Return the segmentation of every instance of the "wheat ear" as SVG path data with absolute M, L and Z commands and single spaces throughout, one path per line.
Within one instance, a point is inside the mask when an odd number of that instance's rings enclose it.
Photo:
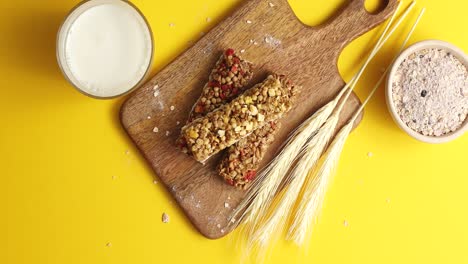
M 367 98 L 349 121 L 339 132 L 331 144 L 325 155 L 324 160 L 319 170 L 307 180 L 303 193 L 302 199 L 300 200 L 298 208 L 294 216 L 293 221 L 288 232 L 287 239 L 292 240 L 299 245 L 303 244 L 307 233 L 310 233 L 313 223 L 315 223 L 321 209 L 327 188 L 340 157 L 345 143 L 352 129 L 354 123 L 359 115 L 382 83 L 386 74 L 390 68 L 388 67 L 372 90 Z M 422 10 L 412 27 L 401 47 L 398 54 L 403 50 L 423 15 L 426 9 Z M 394 59 L 390 65 L 396 60 Z

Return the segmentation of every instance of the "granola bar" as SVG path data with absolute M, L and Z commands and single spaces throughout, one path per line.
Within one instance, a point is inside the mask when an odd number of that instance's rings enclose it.
M 209 81 L 203 89 L 202 94 L 195 104 L 189 116 L 188 122 L 190 122 L 197 118 L 203 117 L 203 116 L 229 101 L 240 94 L 246 89 L 245 87 L 251 79 L 253 74 L 252 70 L 253 64 L 244 60 L 239 56 L 235 52 L 233 49 L 227 49 L 220 58 L 216 64 L 209 77 Z
M 247 183 L 251 181 L 255 178 L 260 162 L 263 158 L 269 146 L 274 141 L 274 132 L 276 132 L 279 126 L 278 121 L 273 121 L 256 130 L 249 136 L 239 141 L 228 149 L 227 153 L 218 166 L 218 174 L 229 184 L 241 188 L 245 188 Z
M 269 75 L 263 82 L 258 84 L 230 102 L 209 113 L 205 116 L 197 119 L 183 127 L 181 133 L 182 137 L 187 144 L 187 148 L 191 151 L 196 160 L 202 162 L 224 149 L 231 146 L 257 129 L 270 122 L 278 119 L 291 108 L 291 98 L 295 89 L 291 82 L 285 76 Z
M 232 49 L 227 49 L 223 53 L 210 73 L 209 80 L 205 85 L 199 98 L 192 108 L 187 123 L 191 122 L 195 119 L 203 116 L 236 97 L 246 89 L 246 86 L 253 76 L 252 67 L 253 69 L 253 64 L 244 60 Z M 176 140 L 176 145 L 185 153 L 190 154 L 190 150 L 187 148 L 187 144 L 181 136 Z

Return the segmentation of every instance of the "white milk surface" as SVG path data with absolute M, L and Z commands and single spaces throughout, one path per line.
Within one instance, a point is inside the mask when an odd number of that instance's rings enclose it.
M 86 10 L 73 21 L 67 34 L 65 45 L 65 56 L 68 67 L 78 88 L 89 94 L 100 97 L 110 97 L 124 93 L 132 88 L 143 78 L 150 64 L 152 52 L 152 44 L 150 32 L 144 20 L 136 10 L 124 2 L 117 1 L 116 3 L 108 3 L 94 6 Z

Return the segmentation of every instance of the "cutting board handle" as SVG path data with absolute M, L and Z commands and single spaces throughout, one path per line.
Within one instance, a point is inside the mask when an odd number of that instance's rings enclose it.
M 331 36 L 329 34 L 325 37 L 331 42 L 334 42 L 341 47 L 337 51 L 337 57 L 345 46 L 355 39 L 383 22 L 395 12 L 398 5 L 398 0 L 386 0 L 385 6 L 381 10 L 376 13 L 371 13 L 366 10 L 364 5 L 366 0 L 350 0 L 348 4 L 343 7 L 330 21 L 321 26 L 318 30 L 322 30 L 325 32 L 337 32 L 337 35 Z M 314 31 L 314 28 L 310 29 Z

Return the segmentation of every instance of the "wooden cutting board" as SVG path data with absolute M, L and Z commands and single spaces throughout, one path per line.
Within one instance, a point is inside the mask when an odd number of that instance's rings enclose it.
M 295 106 L 282 120 L 282 129 L 278 132 L 275 143 L 269 150 L 264 161 L 270 161 L 280 145 L 291 131 L 321 106 L 330 100 L 344 84 L 338 72 L 337 61 L 342 49 L 351 41 L 381 23 L 395 11 L 397 0 L 389 0 L 387 6 L 377 14 L 369 14 L 364 7 L 364 0 L 352 0 L 333 19 L 319 27 L 310 27 L 301 23 L 294 14 L 286 0 L 249 0 L 239 6 L 237 10 L 130 96 L 121 109 L 121 121 L 123 126 L 158 176 L 170 191 L 196 228 L 206 237 L 214 239 L 225 235 L 231 231 L 226 228 L 228 215 L 237 205 L 246 193 L 226 184 L 216 175 L 215 167 L 219 160 L 219 156 L 211 159 L 204 166 L 178 151 L 173 144 L 194 103 L 199 96 L 211 69 L 224 49 L 232 48 L 238 51 L 244 49 L 243 57 L 255 64 L 256 68 L 252 84 L 261 81 L 270 72 L 285 74 L 302 87 L 298 94 Z M 340 122 L 341 127 L 360 103 L 354 95 L 348 101 Z M 154 88 L 157 84 L 159 94 L 154 97 Z M 158 128 L 159 132 L 153 132 L 154 127 Z

